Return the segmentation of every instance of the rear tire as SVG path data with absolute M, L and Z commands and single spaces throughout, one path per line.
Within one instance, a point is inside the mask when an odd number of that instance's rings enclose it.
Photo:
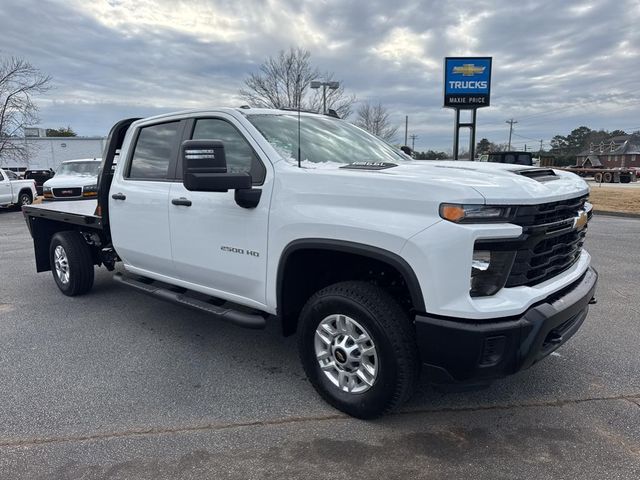
M 51 269 L 55 282 L 62 293 L 68 296 L 75 296 L 85 294 L 92 288 L 94 280 L 94 264 L 90 249 L 80 233 L 73 231 L 57 232 L 51 240 L 49 253 Z
M 594 181 L 597 183 L 601 183 L 602 181 L 602 173 L 599 172 L 594 175 Z
M 604 172 L 603 179 L 604 183 L 611 183 L 613 180 L 613 176 L 611 172 L 606 172 L 605 174 Z
M 380 416 L 405 402 L 412 394 L 419 375 L 419 360 L 414 329 L 408 316 L 395 299 L 381 288 L 364 282 L 350 281 L 335 284 L 325 288 L 313 295 L 301 311 L 298 338 L 299 354 L 305 371 L 312 385 L 327 402 L 336 408 L 354 417 L 366 419 Z

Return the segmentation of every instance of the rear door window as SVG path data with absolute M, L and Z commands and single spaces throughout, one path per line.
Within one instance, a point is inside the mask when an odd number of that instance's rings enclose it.
M 165 123 L 143 127 L 140 130 L 137 139 L 136 144 L 126 177 L 131 179 L 148 180 L 163 180 L 167 178 L 170 163 L 173 161 L 177 154 L 177 149 L 179 141 L 180 127 L 181 123 L 178 121 Z

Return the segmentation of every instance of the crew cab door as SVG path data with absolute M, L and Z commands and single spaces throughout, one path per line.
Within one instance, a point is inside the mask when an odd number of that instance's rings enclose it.
M 127 152 L 126 158 L 120 159 L 118 169 L 113 179 L 109 192 L 109 216 L 111 233 L 115 249 L 129 271 L 154 278 L 172 277 L 175 273 L 173 268 L 168 210 L 172 176 L 175 168 L 184 121 L 177 120 L 144 124 L 137 126 L 130 141 L 130 148 L 122 147 Z
M 0 169 L 0 204 L 5 204 L 12 203 L 12 190 L 11 183 L 9 179 L 5 173 Z
M 254 187 L 262 190 L 259 204 L 254 208 L 243 208 L 236 203 L 233 189 L 226 192 L 204 192 L 188 191 L 182 183 L 182 159 L 179 159 L 176 175 L 178 182 L 172 183 L 169 206 L 173 260 L 178 278 L 198 287 L 197 290 L 227 299 L 255 305 L 257 309 L 265 303 L 265 287 L 267 252 L 267 230 L 272 181 L 271 167 L 260 149 L 241 124 L 230 115 L 221 114 L 214 118 L 193 118 L 186 126 L 185 139 L 218 140 L 223 142 L 229 172 L 250 172 Z

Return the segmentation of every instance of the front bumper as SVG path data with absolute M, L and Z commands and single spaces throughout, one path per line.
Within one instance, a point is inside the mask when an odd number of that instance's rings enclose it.
M 49 202 L 58 201 L 69 201 L 90 200 L 94 200 L 97 198 L 97 194 L 92 196 L 86 196 L 64 197 L 54 197 L 52 196 L 48 197 L 44 197 L 43 195 L 43 201 Z
M 422 314 L 416 315 L 415 322 L 417 343 L 432 382 L 437 384 L 466 383 L 481 383 L 526 369 L 551 353 L 564 343 L 579 329 L 587 315 L 589 304 L 594 297 L 598 275 L 590 266 L 587 271 L 575 282 L 528 309 L 525 313 L 516 317 L 483 321 L 459 319 Z

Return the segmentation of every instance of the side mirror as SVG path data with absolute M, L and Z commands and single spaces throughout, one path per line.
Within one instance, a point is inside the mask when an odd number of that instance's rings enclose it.
M 183 184 L 188 191 L 226 192 L 230 190 L 245 189 L 252 189 L 252 180 L 250 174 L 245 172 L 239 173 L 228 173 L 223 143 L 215 140 L 187 140 L 182 143 L 181 152 L 183 167 Z
M 252 189 L 252 177 L 248 172 L 228 173 L 224 147 L 222 141 L 212 140 L 187 140 L 181 144 L 181 155 L 183 167 L 183 184 L 188 191 L 224 192 L 235 190 L 234 200 L 242 208 L 254 208 L 259 204 L 262 189 Z

